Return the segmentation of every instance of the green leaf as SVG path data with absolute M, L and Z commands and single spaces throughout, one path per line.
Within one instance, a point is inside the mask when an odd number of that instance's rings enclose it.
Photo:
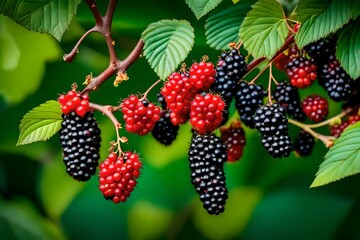
M 314 15 L 317 15 L 324 11 L 329 5 L 330 4 L 328 0 L 316 0 L 318 1 L 310 0 L 300 0 L 296 9 L 297 15 L 298 18 L 300 22 L 304 22 Z
M 215 8 L 216 6 L 222 2 L 222 0 L 186 0 L 186 2 L 190 8 L 194 13 L 197 19 L 199 19 Z
M 272 58 L 275 54 L 284 44 L 289 31 L 287 27 L 282 7 L 276 0 L 260 0 L 251 8 L 253 8 L 247 15 L 241 25 L 240 32 L 240 39 L 244 42 L 244 47 L 252 54 L 255 59 L 262 57 Z
M 228 44 L 231 42 L 237 42 L 239 38 L 238 34 L 240 29 L 241 24 L 248 11 L 251 9 L 251 5 L 256 1 L 254 0 L 248 1 L 242 1 L 235 5 L 217 10 L 209 14 L 209 16 L 206 20 L 205 26 L 206 32 L 207 44 L 211 45 L 209 46 L 218 50 L 228 49 L 229 48 Z
M 36 1 L 18 0 L 4 0 L 0 2 L 0 14 L 4 14 L 29 30 L 36 31 L 43 33 L 47 33 L 52 35 L 59 41 L 61 40 L 62 36 L 67 29 L 76 13 L 78 6 L 81 2 L 81 0 L 40 0 Z
M 334 145 L 328 152 L 325 156 L 325 160 L 320 166 L 315 179 L 310 187 L 316 187 L 324 185 L 358 173 L 360 172 L 360 123 L 356 123 L 346 129 L 334 143 Z
M 312 12 L 313 14 L 309 19 L 303 22 L 295 38 L 297 44 L 299 48 L 302 48 L 308 44 L 317 40 L 321 38 L 325 37 L 331 33 L 335 32 L 344 25 L 350 21 L 350 19 L 354 19 L 360 15 L 360 11 L 358 10 L 360 6 L 360 0 L 349 1 L 337 0 L 333 0 L 330 5 L 326 8 L 322 8 L 322 11 Z M 324 7 L 324 5 L 321 6 Z
M 3 95 L 7 103 L 14 104 L 21 102 L 25 98 L 36 91 L 40 84 L 45 70 L 45 66 L 46 62 L 51 61 L 55 59 L 59 59 L 61 51 L 57 41 L 50 36 L 27 30 L 14 22 L 6 16 L 0 15 L 0 74 L 1 78 L 0 83 L 0 94 Z
M 48 139 L 60 130 L 62 121 L 60 105 L 57 101 L 51 100 L 37 107 L 36 107 L 26 114 L 24 116 L 22 120 L 19 127 L 20 131 L 19 137 L 17 145 L 23 145 L 38 141 L 44 141 Z
M 360 19 L 358 19 L 351 23 L 343 29 L 340 35 L 338 40 L 338 44 L 336 50 L 336 55 L 345 71 L 354 79 L 357 79 L 360 75 Z
M 186 57 L 192 48 L 194 41 L 194 30 L 188 21 L 182 20 L 169 20 L 165 19 L 151 24 L 143 31 L 142 36 L 145 44 L 144 47 L 144 54 L 146 58 L 159 77 L 164 80 L 169 76 Z

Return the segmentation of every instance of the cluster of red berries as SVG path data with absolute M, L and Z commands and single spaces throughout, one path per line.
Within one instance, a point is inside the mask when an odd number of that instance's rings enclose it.
M 360 121 L 360 116 L 356 113 L 352 115 L 351 115 L 346 119 L 341 122 L 342 123 L 335 124 L 330 127 L 330 131 L 333 136 L 337 137 L 341 136 L 340 135 L 344 130 L 346 128 L 351 125 L 356 123 L 356 122 Z
M 105 198 L 105 199 L 113 201 L 114 203 L 125 202 L 131 193 L 134 189 L 137 183 L 136 179 L 140 176 L 140 169 L 142 165 L 137 154 L 129 151 L 118 157 L 115 153 L 110 153 L 108 157 L 100 164 L 99 177 L 99 188 Z
M 75 111 L 79 116 L 83 117 L 86 113 L 90 111 L 89 100 L 89 98 L 87 94 L 81 95 L 77 92 L 73 90 L 71 90 L 66 93 L 68 94 L 63 94 L 58 97 L 58 100 L 61 105 L 61 109 L 64 114 L 68 114 L 72 111 Z
M 160 119 L 160 108 L 152 103 L 145 99 L 141 100 L 135 95 L 131 95 L 126 99 L 122 102 L 121 107 L 123 115 L 123 119 L 125 120 L 126 125 L 126 129 L 128 132 L 135 133 L 140 135 L 144 135 L 152 131 L 156 122 Z

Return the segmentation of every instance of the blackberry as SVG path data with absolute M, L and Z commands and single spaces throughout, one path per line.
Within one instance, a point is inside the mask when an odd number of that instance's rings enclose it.
M 359 106 L 360 104 L 360 78 L 354 81 L 353 80 L 352 88 L 352 92 L 347 101 L 343 104 L 342 108 L 345 109 L 349 107 L 353 108 Z
M 234 162 L 240 159 L 243 154 L 244 148 L 246 144 L 245 132 L 241 126 L 241 122 L 238 120 L 231 122 L 230 126 L 224 126 L 220 128 L 221 135 L 221 139 L 222 139 L 227 148 L 227 160 L 230 162 Z
M 303 130 L 302 129 L 298 135 L 295 141 L 294 146 L 294 151 L 300 156 L 308 156 L 310 155 L 315 144 L 315 140 L 313 136 L 307 132 Z
M 300 97 L 299 94 L 298 89 L 287 82 L 280 82 L 276 87 L 273 93 L 274 98 L 281 106 L 285 107 L 289 116 L 299 121 L 301 121 L 305 120 L 306 116 L 301 107 Z
M 304 49 L 309 56 L 314 59 L 315 59 L 316 62 L 319 63 L 323 62 L 324 58 L 324 56 L 329 56 L 332 52 L 335 47 L 335 46 L 333 43 L 332 39 L 328 38 L 324 38 L 312 43 L 311 43 L 304 47 Z
M 319 83 L 327 92 L 330 98 L 337 102 L 346 100 L 351 96 L 352 92 L 352 84 L 353 80 L 351 78 L 340 65 L 339 61 L 336 58 L 333 54 L 329 56 L 328 61 L 322 65 L 321 64 L 319 78 Z
M 158 93 L 157 96 L 157 100 L 160 104 L 162 109 L 167 109 L 167 106 L 165 98 L 161 93 Z
M 288 157 L 292 149 L 292 143 L 290 138 L 288 134 L 288 122 L 285 115 L 286 113 L 286 109 L 277 103 L 273 103 L 275 104 L 260 107 L 256 110 L 254 118 L 255 126 L 257 130 L 259 130 L 262 137 L 262 144 L 269 154 L 275 158 L 280 157 Z
M 228 53 L 224 53 L 220 55 L 220 59 L 223 60 L 225 64 L 224 67 L 225 70 L 230 79 L 237 82 L 238 81 L 244 76 L 247 71 L 247 65 L 245 61 L 245 59 L 243 55 L 239 53 L 239 50 L 235 48 L 232 48 Z
M 290 79 L 290 83 L 294 86 L 300 88 L 304 88 L 309 86 L 316 80 L 317 76 L 317 66 L 315 63 L 314 59 L 310 59 L 310 60 L 303 57 L 295 57 L 288 63 L 287 68 L 287 74 Z
M 327 117 L 328 113 L 328 100 L 316 94 L 312 94 L 312 95 L 306 97 L 302 102 L 302 108 L 304 112 L 308 118 L 315 122 L 320 122 L 324 120 Z
M 263 97 L 267 94 L 263 91 L 263 87 L 261 85 L 251 84 L 245 81 L 240 81 L 240 83 L 236 85 L 235 104 L 236 108 L 240 115 L 241 120 L 247 127 L 254 128 L 253 116 L 256 110 L 259 106 L 263 104 Z
M 160 114 L 160 119 L 156 122 L 152 132 L 153 137 L 159 142 L 164 145 L 170 145 L 176 138 L 179 127 L 172 124 L 170 117 L 170 112 L 166 110 L 162 110 Z
M 95 174 L 99 158 L 100 158 L 99 151 L 101 139 L 100 134 L 100 130 L 94 116 L 92 111 L 88 112 L 82 117 L 78 116 L 75 111 L 71 111 L 68 115 L 64 114 L 62 115 L 63 119 L 60 131 L 60 139 L 63 152 L 63 161 L 65 164 L 67 173 L 76 180 L 81 181 L 85 181 L 89 180 L 91 176 Z
M 226 187 L 225 176 L 223 168 L 223 163 L 227 160 L 226 149 L 220 138 L 212 134 L 206 135 L 200 135 L 194 134 L 191 143 L 188 154 L 191 174 L 191 181 L 203 204 L 204 209 L 206 209 L 208 213 L 218 215 L 224 211 L 225 204 L 228 197 L 228 192 Z

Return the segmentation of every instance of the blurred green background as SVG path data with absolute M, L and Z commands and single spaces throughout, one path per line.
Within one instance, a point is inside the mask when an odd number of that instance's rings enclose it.
M 130 140 L 122 149 L 138 152 L 143 160 L 144 166 L 136 188 L 128 201 L 117 205 L 104 199 L 99 189 L 96 175 L 87 183 L 78 183 L 67 175 L 62 160 L 58 134 L 48 141 L 17 147 L 18 126 L 23 115 L 34 107 L 69 90 L 72 83 L 77 82 L 81 88 L 87 74 L 97 75 L 108 66 L 107 49 L 102 37 L 96 34 L 89 35 L 80 47 L 80 52 L 71 64 L 62 61 L 62 55 L 70 51 L 79 38 L 94 22 L 91 14 L 84 2 L 79 6 L 78 14 L 60 43 L 46 35 L 27 31 L 4 16 L 0 16 L 0 212 L 0 239 L 180 239 L 360 239 L 360 191 L 356 188 L 360 183 L 360 176 L 353 176 L 321 188 L 308 189 L 326 152 L 322 143 L 318 141 L 311 157 L 299 158 L 293 155 L 285 159 L 273 159 L 264 151 L 256 130 L 246 129 L 247 143 L 241 162 L 225 164 L 229 196 L 225 212 L 219 216 L 211 216 L 206 213 L 190 182 L 187 153 L 191 135 L 189 125 L 181 126 L 177 140 L 169 147 L 165 147 L 156 142 L 151 135 L 142 137 L 123 132 Z M 206 45 L 204 19 L 197 21 L 184 1 L 127 1 L 120 1 L 114 18 L 112 35 L 116 41 L 116 49 L 120 58 L 126 57 L 140 37 L 142 31 L 152 22 L 167 18 L 189 20 L 195 29 L 196 42 L 186 61 L 189 67 L 193 60 L 198 61 L 207 54 L 214 63 L 220 52 L 211 49 Z M 130 80 L 121 84 L 118 88 L 113 87 L 113 78 L 108 80 L 100 89 L 90 95 L 92 102 L 114 105 L 131 93 L 143 92 L 158 78 L 143 57 L 128 69 Z M 106 157 L 110 141 L 116 138 L 112 123 L 97 111 L 96 115 L 102 131 L 101 160 Z M 301 92 L 302 96 L 315 91 L 326 96 L 322 89 L 315 87 Z M 157 86 L 148 96 L 153 102 L 161 86 Z M 282 1 L 287 9 L 293 8 L 295 1 Z M 329 115 L 334 115 L 340 107 L 332 104 Z M 275 75 L 278 80 L 284 79 L 284 73 L 275 71 Z M 291 136 L 295 136 L 299 130 L 291 126 Z M 105 3 L 98 3 L 101 10 L 107 9 Z M 232 1 L 228 0 L 221 5 L 230 5 Z M 267 74 L 261 80 L 266 84 Z M 123 116 L 116 114 L 120 121 Z

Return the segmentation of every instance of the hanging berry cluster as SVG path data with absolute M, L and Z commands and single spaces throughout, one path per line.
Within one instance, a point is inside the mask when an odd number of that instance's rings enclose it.
M 192 126 L 192 136 L 189 140 L 188 157 L 190 172 L 189 180 L 203 205 L 204 209 L 210 214 L 219 214 L 224 212 L 228 193 L 224 168 L 224 163 L 238 161 L 242 156 L 247 142 L 243 126 L 258 132 L 263 147 L 274 158 L 288 157 L 293 151 L 296 156 L 309 156 L 317 139 L 329 147 L 346 127 L 360 120 L 358 113 L 359 97 L 359 88 L 340 65 L 335 56 L 334 45 L 335 37 L 320 40 L 299 50 L 293 40 L 294 35 L 290 35 L 285 45 L 252 80 L 246 80 L 257 65 L 252 62 L 247 64 L 245 58 L 240 52 L 241 44 L 230 44 L 230 50 L 222 52 L 215 63 L 210 62 L 205 55 L 200 62 L 195 62 L 187 69 L 184 63 L 179 70 L 169 75 L 157 95 L 158 105 L 150 101 L 146 96 L 161 80 L 156 81 L 144 94 L 135 95 L 131 94 L 117 106 L 102 106 L 89 102 L 88 93 L 95 82 L 102 83 L 97 79 L 89 84 L 83 92 L 77 92 L 75 88 L 57 98 L 61 106 L 63 120 L 60 135 L 64 161 L 67 173 L 77 181 L 87 181 L 94 174 L 98 166 L 100 142 L 100 130 L 93 114 L 94 109 L 100 111 L 110 118 L 116 127 L 117 140 L 111 143 L 110 152 L 106 159 L 100 163 L 98 177 L 100 191 L 105 199 L 118 203 L 125 202 L 136 186 L 142 165 L 138 154 L 133 151 L 122 152 L 121 144 L 127 141 L 127 137 L 121 137 L 118 130 L 122 127 L 112 113 L 116 111 L 122 111 L 126 131 L 141 136 L 151 133 L 155 140 L 166 146 L 171 145 L 176 138 L 181 125 L 188 123 Z M 329 112 L 329 101 L 343 102 L 343 111 L 332 118 L 327 119 Z M 323 88 L 327 96 L 316 94 L 304 95 L 303 89 L 312 87 L 317 84 Z M 282 81 L 276 80 L 272 74 L 272 65 L 286 73 L 288 78 Z M 293 140 L 289 134 L 289 123 L 302 128 Z M 256 80 L 263 74 L 269 68 L 269 79 L 267 87 Z M 330 135 L 323 135 L 313 129 L 328 126 Z M 127 77 L 123 72 L 118 72 L 117 78 L 119 82 Z M 234 102 L 236 112 L 230 115 L 230 105 Z M 296 24 L 293 30 L 295 35 L 300 26 Z M 134 61 L 138 56 L 132 56 Z

